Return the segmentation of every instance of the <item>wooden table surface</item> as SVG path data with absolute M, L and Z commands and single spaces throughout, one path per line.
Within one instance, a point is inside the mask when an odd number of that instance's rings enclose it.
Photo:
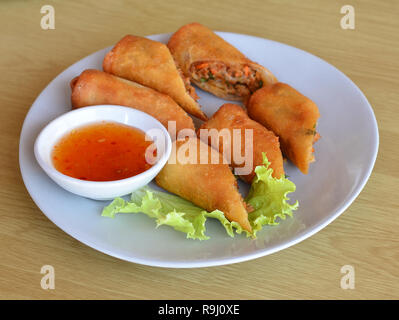
M 399 151 L 399 2 L 395 0 L 385 1 L 364 0 L 360 1 L 255 1 L 163 1 L 0 1 L 1 56 L 0 61 L 1 87 L 0 204 L 0 298 L 32 299 L 101 299 L 340 299 L 366 299 L 377 298 L 390 299 L 399 297 L 399 207 L 398 203 L 399 173 L 398 159 Z M 36 97 L 55 76 L 82 57 L 113 44 L 125 34 L 148 35 L 174 31 L 182 25 L 197 20 L 213 29 L 254 35 L 282 42 L 310 52 L 333 64 L 351 78 L 365 94 L 373 107 L 379 125 L 380 147 L 374 170 L 366 186 L 354 203 L 335 221 L 314 236 L 292 247 L 269 256 L 238 264 L 208 268 L 175 270 L 143 266 L 119 260 L 96 251 L 70 237 L 46 218 L 31 199 L 23 183 L 18 164 L 18 143 L 23 120 Z M 355 30 L 345 30 L 340 27 L 340 7 L 349 3 L 355 8 Z M 48 263 L 55 267 L 55 290 L 43 290 L 40 285 L 41 277 L 40 268 Z M 42 30 L 40 9 L 46 3 L 55 8 L 55 30 Z M 348 264 L 355 268 L 355 289 L 342 290 L 340 286 L 341 267 Z

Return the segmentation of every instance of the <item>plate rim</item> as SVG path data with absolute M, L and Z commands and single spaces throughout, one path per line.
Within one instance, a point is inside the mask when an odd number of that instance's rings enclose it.
M 372 173 L 377 158 L 379 147 L 379 134 L 378 123 L 373 109 L 366 96 L 354 82 L 343 72 L 327 61 L 311 53 L 304 50 L 281 42 L 247 34 L 219 31 L 214 31 L 219 35 L 243 36 L 255 39 L 258 41 L 268 41 L 280 46 L 285 46 L 292 50 L 300 51 L 303 54 L 309 55 L 334 69 L 334 71 L 340 73 L 353 86 L 368 108 L 367 109 L 371 116 L 373 135 L 375 141 L 372 152 L 372 158 L 368 165 L 367 170 L 351 193 L 349 198 L 333 213 L 296 238 L 274 246 L 274 247 L 262 249 L 256 252 L 246 254 L 235 257 L 186 262 L 184 261 L 161 261 L 154 259 L 133 258 L 128 256 L 113 252 L 95 243 L 81 234 L 76 235 L 74 231 L 65 226 L 61 226 L 53 221 L 45 212 L 42 208 L 37 199 L 37 195 L 31 193 L 27 185 L 27 174 L 21 164 L 22 160 L 22 138 L 26 129 L 26 124 L 34 106 L 51 84 L 67 70 L 84 59 L 94 55 L 101 51 L 112 48 L 111 46 L 98 50 L 80 59 L 67 67 L 49 82 L 47 85 L 36 97 L 25 116 L 19 138 L 18 156 L 20 169 L 23 182 L 28 193 L 35 204 L 46 217 L 59 228 L 70 236 L 95 250 L 121 260 L 154 267 L 171 268 L 194 268 L 219 266 L 248 261 L 269 255 L 295 245 L 307 239 L 323 229 L 341 215 L 354 201 L 359 195 L 364 188 Z M 146 35 L 145 38 L 156 37 L 167 37 L 173 33 L 162 33 L 160 34 Z

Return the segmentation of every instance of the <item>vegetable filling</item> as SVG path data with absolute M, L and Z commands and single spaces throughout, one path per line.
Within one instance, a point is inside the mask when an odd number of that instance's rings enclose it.
M 189 94 L 194 100 L 198 100 L 199 98 L 195 91 L 194 87 L 191 85 L 190 78 L 185 76 L 180 68 L 177 67 L 179 73 L 183 81 L 186 90 Z
M 202 83 L 206 82 L 213 86 L 219 87 L 231 95 L 244 97 L 249 95 L 263 86 L 263 83 L 259 72 L 248 65 L 243 65 L 227 66 L 223 63 L 217 62 L 207 63 L 209 62 L 199 62 L 191 65 L 190 72 L 194 80 Z

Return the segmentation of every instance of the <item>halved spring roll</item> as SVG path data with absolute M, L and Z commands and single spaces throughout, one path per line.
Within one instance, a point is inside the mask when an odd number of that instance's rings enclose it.
M 177 67 L 169 50 L 165 44 L 142 37 L 127 35 L 118 42 L 110 52 L 106 54 L 103 63 L 103 68 L 105 72 L 133 81 L 134 81 L 168 95 L 173 99 L 186 111 L 202 120 L 206 120 L 207 118 L 196 101 L 200 98 L 196 95 L 194 87 L 192 87 L 190 81 Z
M 204 141 L 216 149 L 227 158 L 231 160 L 231 166 L 235 168 L 249 167 L 249 173 L 239 177 L 250 184 L 255 176 L 254 170 L 256 166 L 263 164 L 263 152 L 271 163 L 270 166 L 273 170 L 273 177 L 278 178 L 284 175 L 283 160 L 282 154 L 280 148 L 279 138 L 273 133 L 257 122 L 249 118 L 246 112 L 239 106 L 235 104 L 224 104 L 219 109 L 208 121 L 202 124 L 197 134 Z M 245 139 L 246 134 L 244 130 L 248 130 L 252 132 L 252 139 Z M 225 130 L 228 130 L 228 134 L 224 136 Z M 228 139 L 225 145 L 223 139 Z M 209 131 L 202 131 L 206 129 Z M 237 151 L 239 155 L 237 158 Z
M 198 23 L 191 23 L 180 28 L 177 32 L 173 34 L 168 43 L 168 46 L 175 60 L 185 75 L 188 77 L 198 86 L 202 89 L 222 98 L 229 100 L 246 100 L 250 94 L 265 85 L 277 82 L 275 76 L 268 70 L 264 67 L 250 60 L 236 48 L 217 35 L 211 30 L 204 26 Z
M 223 156 L 217 151 L 194 137 L 183 140 L 177 140 L 173 143 L 171 158 L 158 175 L 155 180 L 158 185 L 170 192 L 174 193 L 208 211 L 212 211 L 217 209 L 223 212 L 228 220 L 237 222 L 246 230 L 250 232 L 251 228 L 249 223 L 246 205 L 242 197 L 238 191 L 237 182 L 228 165 L 223 163 Z
M 281 148 L 283 153 L 299 168 L 302 173 L 307 174 L 311 162 L 315 161 L 313 144 L 321 137 L 316 130 L 317 122 L 320 116 L 317 105 L 312 101 L 287 84 L 283 83 L 278 83 L 262 88 L 254 93 L 250 98 L 247 105 L 248 114 L 253 119 L 264 125 L 268 129 L 273 131 L 280 139 Z
M 71 96 L 72 108 L 79 108 L 93 105 L 110 104 L 125 106 L 134 108 L 144 112 L 152 116 L 158 120 L 168 129 L 168 121 L 176 121 L 176 133 L 183 129 L 188 129 L 195 130 L 193 122 L 190 116 L 168 96 L 134 82 L 123 79 L 117 77 L 101 71 L 88 69 L 82 72 L 80 76 L 74 78 L 71 82 L 72 95 Z

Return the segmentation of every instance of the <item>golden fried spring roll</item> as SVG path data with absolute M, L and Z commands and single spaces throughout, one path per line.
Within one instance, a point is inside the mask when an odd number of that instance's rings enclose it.
M 103 68 L 105 72 L 133 81 L 134 81 L 168 95 L 172 98 L 185 110 L 189 113 L 203 120 L 208 119 L 202 111 L 199 104 L 195 101 L 199 99 L 190 83 L 189 79 L 185 77 L 177 67 L 170 52 L 165 44 L 145 38 L 131 35 L 127 35 L 118 42 L 115 46 L 105 57 L 103 63 Z
M 192 137 L 185 140 L 176 140 L 173 144 L 171 158 L 155 179 L 157 184 L 168 191 L 174 193 L 208 211 L 218 210 L 223 211 L 228 220 L 237 222 L 247 231 L 251 231 L 245 202 L 238 191 L 237 182 L 228 165 L 223 163 L 223 156 L 216 150 L 210 147 L 196 138 Z M 211 158 L 217 160 L 217 164 L 211 164 Z M 209 161 L 201 161 L 201 155 L 205 157 Z
M 94 105 L 111 104 L 131 107 L 144 112 L 152 116 L 158 120 L 168 129 L 168 121 L 176 121 L 176 131 L 178 132 L 183 129 L 188 129 L 195 130 L 193 122 L 186 112 L 175 103 L 175 101 L 168 96 L 136 83 L 123 79 L 114 76 L 101 71 L 88 69 L 82 72 L 80 76 L 74 78 L 71 82 L 72 95 L 71 96 L 72 107 L 77 108 Z
M 251 173 L 239 176 L 247 183 L 251 183 L 255 175 L 254 170 L 256 166 L 263 164 L 263 158 L 262 153 L 265 153 L 268 159 L 271 163 L 270 166 L 273 170 L 273 177 L 280 178 L 284 173 L 282 152 L 281 154 L 279 139 L 276 135 L 257 122 L 249 118 L 246 112 L 239 106 L 235 104 L 224 104 L 219 109 L 207 122 L 203 123 L 197 133 L 200 138 L 226 156 L 226 152 L 231 161 L 231 166 L 235 168 L 240 167 L 244 167 L 244 163 L 237 163 L 237 159 L 234 155 L 234 147 L 241 147 L 238 151 L 245 161 L 246 165 L 251 165 Z M 252 130 L 252 139 L 248 141 L 250 153 L 247 154 L 246 149 L 245 130 Z M 226 128 L 229 132 L 229 144 L 225 151 L 223 140 L 225 138 L 222 133 Z M 239 133 L 238 142 L 234 136 L 234 130 Z M 208 129 L 208 135 L 203 131 L 201 136 L 201 129 Z
M 281 83 L 276 84 L 262 88 L 254 93 L 249 100 L 247 106 L 249 116 L 274 132 L 280 139 L 282 151 L 300 170 L 304 174 L 308 173 L 309 164 L 315 160 L 314 155 L 313 143 L 321 137 L 316 131 L 316 125 L 320 115 L 317 105 L 312 101 L 287 84 Z
M 175 60 L 183 72 L 185 76 L 190 77 L 193 82 L 202 89 L 222 98 L 229 100 L 246 100 L 250 94 L 264 85 L 276 82 L 277 81 L 274 75 L 264 67 L 248 59 L 240 51 L 217 35 L 213 31 L 198 23 L 191 23 L 180 28 L 177 32 L 173 34 L 168 43 L 168 46 Z

